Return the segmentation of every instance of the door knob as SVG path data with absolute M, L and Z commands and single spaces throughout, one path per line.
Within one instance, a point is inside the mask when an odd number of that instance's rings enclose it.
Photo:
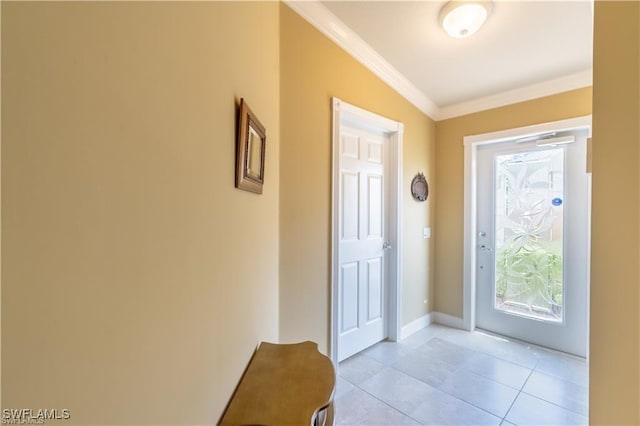
M 492 250 L 491 248 L 483 244 L 479 246 L 479 249 L 482 251 L 487 252 L 491 252 Z
M 384 242 L 383 245 L 383 249 L 386 250 L 390 249 L 392 248 L 391 244 L 387 243 L 389 242 Z

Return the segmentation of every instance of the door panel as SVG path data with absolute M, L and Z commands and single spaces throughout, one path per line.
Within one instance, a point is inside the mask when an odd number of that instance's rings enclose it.
M 368 233 L 367 238 L 382 238 L 383 225 L 382 220 L 383 208 L 382 204 L 383 198 L 383 191 L 382 176 L 378 175 L 369 175 L 367 188 L 368 190 L 368 211 L 369 215 L 368 220 Z
M 339 286 L 340 290 L 340 332 L 338 344 L 338 359 L 342 360 L 384 339 L 387 335 L 386 312 L 387 308 L 386 301 L 387 297 L 386 278 L 387 269 L 383 246 L 386 226 L 385 196 L 386 192 L 385 163 L 387 146 L 385 135 L 371 133 L 360 129 L 342 126 L 340 144 L 340 203 L 339 208 L 341 223 L 339 262 L 341 270 Z
M 341 181 L 342 189 L 341 220 L 342 234 L 341 241 L 358 240 L 359 230 L 359 175 L 355 172 L 343 172 Z
M 378 258 L 376 259 L 371 259 L 367 261 L 368 299 L 368 310 L 367 321 L 369 322 L 381 319 L 383 312 L 383 281 L 382 277 L 383 269 L 383 258 Z
M 588 271 L 590 191 L 588 176 L 585 171 L 586 157 L 586 133 L 575 132 L 576 142 L 565 145 L 537 147 L 535 142 L 519 144 L 512 142 L 493 144 L 478 148 L 477 167 L 477 226 L 478 230 L 476 320 L 477 327 L 580 356 L 586 356 L 588 335 Z
M 358 323 L 358 309 L 359 305 L 358 301 L 359 297 L 358 284 L 358 262 L 341 265 L 341 280 L 340 284 L 341 302 L 341 333 L 346 333 L 357 329 Z

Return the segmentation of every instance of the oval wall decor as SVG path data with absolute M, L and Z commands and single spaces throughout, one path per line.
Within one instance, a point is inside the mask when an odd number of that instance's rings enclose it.
M 429 189 L 427 181 L 423 173 L 418 173 L 413 179 L 411 183 L 411 192 L 413 197 L 418 201 L 422 202 L 427 200 L 429 192 Z

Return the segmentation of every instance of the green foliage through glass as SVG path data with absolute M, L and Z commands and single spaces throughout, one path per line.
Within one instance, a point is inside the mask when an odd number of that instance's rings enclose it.
M 496 254 L 495 283 L 496 307 L 502 310 L 550 321 L 561 322 L 563 313 L 562 206 L 553 204 L 551 200 L 563 197 L 563 183 L 564 149 L 559 148 L 546 150 L 496 156 Z

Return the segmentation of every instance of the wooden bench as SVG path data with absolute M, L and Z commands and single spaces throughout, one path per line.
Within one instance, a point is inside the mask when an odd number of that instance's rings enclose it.
M 220 425 L 293 425 L 328 426 L 333 425 L 333 396 L 336 378 L 334 366 L 330 359 L 319 352 L 316 343 L 308 341 L 296 344 L 281 344 L 261 343 L 252 358 L 222 417 Z

